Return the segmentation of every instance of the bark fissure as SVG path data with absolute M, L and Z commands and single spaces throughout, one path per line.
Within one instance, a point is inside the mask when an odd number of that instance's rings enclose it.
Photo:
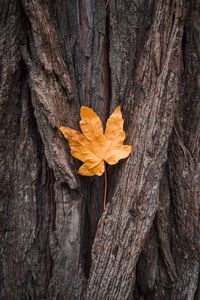
M 83 79 L 82 90 L 83 98 L 81 102 L 85 105 L 91 106 L 100 116 L 103 122 L 104 128 L 107 119 L 110 113 L 111 93 L 111 73 L 109 57 L 110 48 L 109 23 L 109 9 L 103 2 L 94 4 L 91 0 L 90 7 L 84 1 L 80 1 L 79 8 L 80 6 L 80 26 L 82 23 L 81 32 L 81 47 L 84 61 L 82 79 Z M 98 221 L 103 211 L 104 203 L 104 178 L 84 179 L 84 185 L 86 193 L 87 193 L 84 200 L 85 219 L 83 225 L 85 227 L 83 237 L 83 263 L 85 272 L 88 278 L 91 262 L 91 251 L 96 232 Z M 93 7 L 97 8 L 95 12 L 91 11 Z M 93 76 L 98 82 L 94 82 Z M 94 83 L 96 88 L 94 91 L 93 87 Z M 89 237 L 89 242 L 85 243 Z M 96 60 L 98 60 L 98 65 L 96 64 Z M 99 48 L 96 47 L 98 43 Z

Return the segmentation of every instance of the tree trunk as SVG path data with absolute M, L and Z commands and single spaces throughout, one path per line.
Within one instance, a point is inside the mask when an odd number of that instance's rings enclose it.
M 78 1 L 48 0 L 0 0 L 0 7 L 0 114 L 1 118 L 0 153 L 0 225 L 1 250 L 0 269 L 0 299 L 66 299 L 73 300 L 80 299 L 97 300 L 106 299 L 121 300 L 200 299 L 200 266 L 199 262 L 200 240 L 199 216 L 200 198 L 200 121 L 200 0 L 111 1 L 82 0 Z M 67 126 L 79 130 L 79 113 L 81 105 L 89 106 L 97 112 L 105 126 L 106 121 L 117 105 L 121 105 L 127 134 L 126 143 L 133 146 L 133 152 L 129 158 L 112 167 L 108 167 L 108 194 L 106 208 L 103 212 L 104 177 L 82 177 L 76 174 L 80 162 L 72 158 L 69 147 L 59 130 L 59 126 Z

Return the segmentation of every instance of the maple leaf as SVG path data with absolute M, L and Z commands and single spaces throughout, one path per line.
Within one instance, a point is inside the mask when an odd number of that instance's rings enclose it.
M 94 111 L 88 107 L 82 106 L 80 112 L 80 126 L 82 133 L 70 128 L 66 127 L 60 127 L 60 129 L 63 134 L 68 141 L 71 151 L 72 156 L 83 162 L 83 165 L 79 168 L 78 173 L 84 176 L 91 176 L 96 175 L 100 176 L 104 173 L 105 169 L 105 162 L 111 165 L 115 164 L 121 159 L 128 157 L 131 152 L 132 147 L 129 145 L 124 145 L 123 143 L 125 139 L 125 133 L 123 129 L 123 122 L 122 115 L 120 107 L 118 106 L 107 121 L 106 126 L 105 133 L 103 133 L 103 129 L 101 121 Z

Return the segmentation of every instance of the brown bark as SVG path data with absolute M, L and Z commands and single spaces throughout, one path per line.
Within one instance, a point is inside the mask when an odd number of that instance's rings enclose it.
M 200 132 L 199 116 L 200 112 L 200 4 L 199 0 L 119 1 L 104 1 L 82 0 L 78 1 L 2 0 L 0 4 L 0 114 L 1 118 L 0 153 L 0 237 L 1 241 L 0 278 L 0 299 L 111 299 L 115 300 L 128 299 L 179 299 L 198 300 L 200 296 L 199 258 L 200 240 L 199 232 Z M 97 112 L 105 125 L 106 119 L 118 104 L 122 107 L 128 144 L 133 145 L 134 151 L 128 159 L 107 170 L 108 181 L 107 206 L 103 212 L 104 177 L 83 178 L 77 175 L 78 162 L 71 157 L 70 150 L 58 128 L 62 125 L 78 129 L 80 105 L 90 106 Z
M 178 83 L 181 70 L 173 65 L 180 66 L 180 45 L 182 33 L 182 19 L 183 11 L 181 2 L 174 3 L 174 15 L 169 7 L 165 2 L 161 2 L 157 5 L 151 30 L 136 70 L 135 82 L 140 84 L 140 91 L 136 86 L 131 90 L 128 103 L 135 103 L 132 115 L 132 121 L 129 121 L 129 137 L 134 149 L 135 154 L 130 157 L 123 169 L 112 199 L 112 203 L 108 208 L 101 219 L 93 248 L 92 266 L 88 289 L 88 299 L 128 299 L 131 295 L 135 278 L 135 268 L 145 240 L 153 222 L 158 207 L 159 185 L 162 174 L 163 164 L 166 160 L 168 141 L 173 125 L 174 109 L 178 96 Z M 96 289 L 95 286 L 101 286 L 101 289 Z M 159 47 L 160 53 L 155 50 Z M 135 99 L 140 99 L 137 104 Z

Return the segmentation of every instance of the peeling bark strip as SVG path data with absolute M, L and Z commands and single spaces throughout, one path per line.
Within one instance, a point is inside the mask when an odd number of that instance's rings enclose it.
M 76 104 L 78 107 L 67 68 L 63 60 L 57 35 L 50 21 L 47 8 L 38 1 L 34 1 L 23 1 L 25 11 L 30 22 L 30 29 L 29 36 L 30 44 L 27 49 L 23 47 L 22 51 L 22 55 L 29 71 L 29 84 L 31 91 L 32 102 L 39 132 L 43 141 L 45 153 L 49 166 L 53 169 L 56 180 L 54 186 L 56 208 L 55 227 L 50 234 L 50 246 L 53 262 L 53 267 L 50 281 L 47 289 L 49 299 L 64 299 L 67 294 L 68 299 L 79 299 L 82 291 L 81 283 L 82 279 L 82 275 L 80 258 L 81 236 L 81 213 L 82 197 L 78 188 L 78 181 L 72 169 L 76 168 L 70 162 L 72 160 L 66 152 L 65 140 L 61 138 L 59 131 L 60 126 L 66 124 L 69 126 L 74 126 L 78 117 Z
M 178 98 L 178 85 L 180 77 L 180 64 L 181 58 L 180 47 L 183 23 L 183 6 L 182 1 L 172 1 L 173 11 L 167 1 L 161 1 L 157 5 L 153 24 L 140 61 L 136 71 L 136 81 L 141 89 L 133 88 L 129 98 L 129 102 L 138 100 L 133 112 L 133 120 L 130 130 L 130 138 L 136 153 L 130 158 L 124 167 L 110 207 L 108 207 L 100 222 L 93 248 L 92 265 L 88 288 L 88 299 L 130 299 L 134 284 L 135 269 L 138 258 L 153 221 L 158 205 L 158 196 L 159 184 L 162 174 L 162 167 L 167 157 L 168 140 L 173 126 L 175 104 Z M 154 56 L 155 39 L 151 38 L 155 35 L 160 37 L 161 57 Z M 162 67 L 158 70 L 159 62 Z
M 70 95 L 72 94 L 72 86 L 67 69 L 62 58 L 60 48 L 56 34 L 49 20 L 49 17 L 47 11 L 38 1 L 24 1 L 25 9 L 28 15 L 31 26 L 31 32 L 29 33 L 30 45 L 27 46 L 30 48 L 31 53 L 29 55 L 26 48 L 22 48 L 22 54 L 30 73 L 30 79 L 29 83 L 32 91 L 32 99 L 38 124 L 39 130 L 45 146 L 45 150 L 48 161 L 50 165 L 54 170 L 56 175 L 62 181 L 66 180 L 66 181 L 72 189 L 78 186 L 71 170 L 65 153 L 65 149 L 58 133 L 56 129 L 58 129 L 66 119 L 67 114 L 69 114 L 69 122 L 73 123 L 73 112 L 69 107 L 65 94 L 63 93 L 62 86 L 65 87 L 65 91 Z
M 65 89 L 69 97 L 70 98 L 74 97 L 74 94 L 71 81 L 67 70 L 64 62 L 61 55 L 60 47 L 56 33 L 53 27 L 50 19 L 48 13 L 47 7 L 36 0 L 30 1 L 23 0 L 22 2 L 29 18 L 30 24 L 31 22 L 32 35 L 37 53 L 39 59 L 48 74 L 52 74 L 54 72 L 58 77 L 61 83 Z

